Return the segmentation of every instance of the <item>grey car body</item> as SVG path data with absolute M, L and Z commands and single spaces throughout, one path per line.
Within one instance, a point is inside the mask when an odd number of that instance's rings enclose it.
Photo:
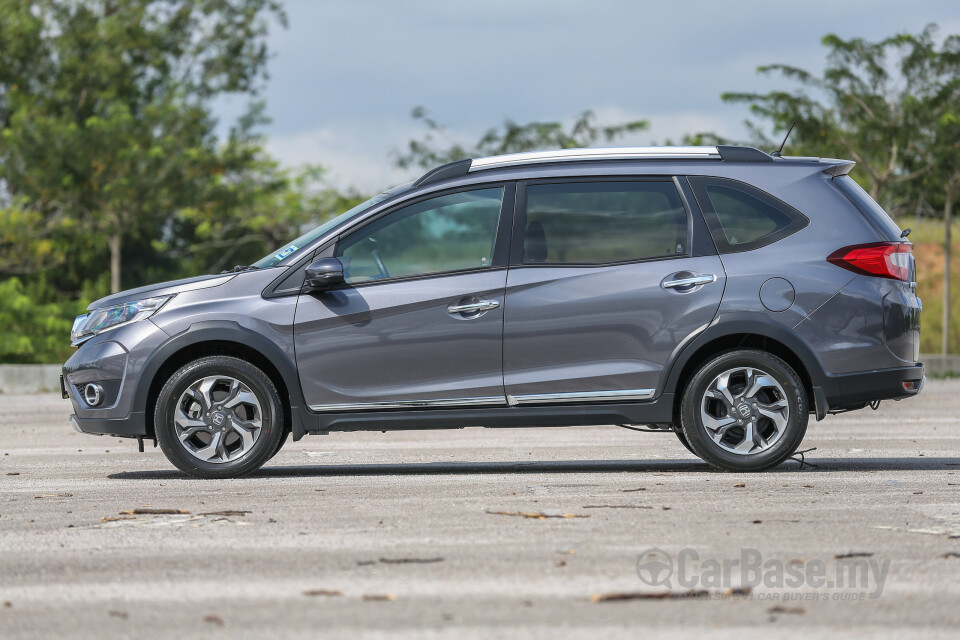
M 922 387 L 923 367 L 918 361 L 920 304 L 912 271 L 905 280 L 880 278 L 838 267 L 826 258 L 842 247 L 882 242 L 904 242 L 888 218 L 879 222 L 839 185 L 854 163 L 834 159 L 773 157 L 745 146 L 543 153 L 453 163 L 432 171 L 413 184 L 392 190 L 369 208 L 320 234 L 270 267 L 159 284 L 112 295 L 90 304 L 90 311 L 145 298 L 174 294 L 153 316 L 87 337 L 63 367 L 65 396 L 74 404 L 73 426 L 85 433 L 154 438 L 154 406 L 163 383 L 180 366 L 203 355 L 230 354 L 256 365 L 272 379 L 284 404 L 284 428 L 295 438 L 332 431 L 609 424 L 677 425 L 680 396 L 699 364 L 730 348 L 752 347 L 778 356 L 801 377 L 811 413 L 821 420 L 828 412 L 859 408 L 873 401 L 912 396 Z M 525 197 L 536 184 L 647 181 L 673 189 L 687 221 L 687 235 L 673 255 L 603 264 L 524 264 L 536 231 L 525 223 Z M 425 199 L 479 189 L 503 189 L 495 242 L 482 268 L 375 280 L 313 292 L 304 283 L 305 269 L 319 259 L 336 255 L 338 243 L 387 214 Z M 711 180 L 733 181 L 793 212 L 795 225 L 755 246 L 729 246 L 703 192 Z M 84 384 L 99 383 L 105 396 L 96 408 L 84 401 Z M 480 312 L 457 313 L 450 310 L 479 301 L 489 306 Z

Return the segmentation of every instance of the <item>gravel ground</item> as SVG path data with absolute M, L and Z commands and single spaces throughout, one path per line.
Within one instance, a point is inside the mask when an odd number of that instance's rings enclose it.
M 847 637 L 956 636 L 960 611 L 960 381 L 932 381 L 918 399 L 812 422 L 803 446 L 816 469 L 791 461 L 766 474 L 713 473 L 668 434 L 635 433 L 612 427 L 334 434 L 290 443 L 260 474 L 227 482 L 191 480 L 173 469 L 156 448 L 139 455 L 133 441 L 76 434 L 66 422 L 70 405 L 55 395 L 0 395 L 0 637 L 297 637 L 486 638 L 507 637 L 635 637 L 647 631 L 683 637 Z M 134 509 L 182 509 L 176 514 L 125 514 Z

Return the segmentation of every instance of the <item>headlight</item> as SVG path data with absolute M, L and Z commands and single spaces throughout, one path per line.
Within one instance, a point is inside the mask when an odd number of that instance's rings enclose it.
M 161 308 L 174 295 L 168 295 L 128 302 L 123 304 L 97 309 L 87 314 L 79 316 L 75 319 L 71 333 L 71 341 L 73 346 L 77 346 L 93 336 L 116 327 L 148 318 Z

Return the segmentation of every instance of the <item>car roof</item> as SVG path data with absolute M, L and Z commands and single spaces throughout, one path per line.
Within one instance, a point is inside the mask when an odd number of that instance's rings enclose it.
M 711 146 L 680 146 L 565 149 L 517 153 L 479 158 L 468 158 L 440 165 L 424 174 L 410 185 L 411 191 L 445 182 L 449 185 L 496 180 L 527 179 L 555 175 L 559 177 L 581 174 L 585 176 L 614 175 L 629 173 L 658 174 L 674 174 L 715 172 L 722 166 L 722 173 L 738 173 L 748 166 L 789 166 L 838 175 L 847 174 L 855 163 L 849 160 L 813 157 L 791 157 L 768 154 L 754 147 L 725 145 Z

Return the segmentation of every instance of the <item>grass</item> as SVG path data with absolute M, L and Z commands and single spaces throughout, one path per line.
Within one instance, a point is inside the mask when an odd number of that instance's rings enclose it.
M 909 238 L 913 242 L 917 273 L 917 292 L 923 303 L 923 311 L 921 315 L 921 353 L 940 353 L 941 349 L 944 273 L 944 226 L 942 221 L 910 218 L 904 217 L 897 221 L 901 228 L 913 228 Z M 952 249 L 951 270 L 950 353 L 960 353 L 960 221 L 952 223 L 951 234 L 951 245 Z

